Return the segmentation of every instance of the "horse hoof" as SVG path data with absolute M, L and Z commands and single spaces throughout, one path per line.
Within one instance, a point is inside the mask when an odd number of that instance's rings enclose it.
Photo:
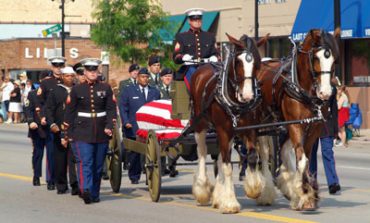
M 196 183 L 193 186 L 193 194 L 196 200 L 198 205 L 203 206 L 205 206 L 209 204 L 211 195 L 212 187 L 207 180 L 204 184 Z
M 252 199 L 256 199 L 260 197 L 261 193 L 262 192 L 249 191 L 245 191 L 247 197 Z
M 304 204 L 301 210 L 304 211 L 314 211 L 318 209 L 316 208 L 318 208 L 316 204 L 311 202 L 308 202 Z
M 225 206 L 220 207 L 220 209 L 221 213 L 226 214 L 232 214 L 239 213 L 240 211 L 240 205 L 237 203 L 238 204 Z

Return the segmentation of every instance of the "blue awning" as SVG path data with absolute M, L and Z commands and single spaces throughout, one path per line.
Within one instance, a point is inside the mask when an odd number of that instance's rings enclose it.
M 215 21 L 219 14 L 219 12 L 205 12 L 203 13 L 202 22 L 202 30 L 207 31 L 211 28 L 212 25 Z M 183 26 L 180 31 L 180 32 L 184 32 L 188 30 L 189 30 L 190 26 L 188 22 L 185 22 Z
M 302 0 L 291 34 L 294 41 L 302 41 L 309 30 L 314 28 L 323 29 L 332 33 L 334 29 L 334 1 L 312 0 Z M 370 9 L 370 0 L 341 0 L 341 38 L 362 38 L 370 35 L 370 19 L 369 15 Z

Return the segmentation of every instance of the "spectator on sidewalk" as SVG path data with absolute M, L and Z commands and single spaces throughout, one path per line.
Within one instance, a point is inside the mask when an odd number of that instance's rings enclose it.
M 8 118 L 9 104 L 10 97 L 10 93 L 13 91 L 14 87 L 13 83 L 11 82 L 9 77 L 5 77 L 3 82 L 0 88 L 0 91 L 2 91 L 2 112 L 4 116 L 3 119 L 5 122 Z
M 15 80 L 13 84 L 14 84 L 14 88 L 10 95 L 9 112 L 9 117 L 6 123 L 10 124 L 11 123 L 20 123 L 20 115 L 23 110 L 21 100 L 21 93 L 20 84 L 21 84 L 19 80 Z M 12 119 L 13 117 L 14 115 L 14 120 Z
M 348 146 L 347 144 L 346 135 L 345 124 L 349 119 L 349 108 L 350 104 L 349 101 L 348 96 L 346 93 L 346 86 L 342 85 L 343 86 L 338 87 L 337 95 L 338 113 L 338 123 L 339 131 L 338 135 L 341 141 L 338 145 L 341 146 L 341 145 Z

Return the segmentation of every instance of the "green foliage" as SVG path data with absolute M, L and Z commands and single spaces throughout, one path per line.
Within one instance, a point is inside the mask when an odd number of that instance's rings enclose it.
M 149 46 L 149 44 L 155 46 L 161 46 L 161 38 L 153 38 L 159 35 L 159 30 L 168 27 L 168 22 L 164 19 L 166 15 L 163 11 L 158 0 L 94 0 L 95 8 L 93 15 L 97 23 L 92 27 L 91 34 L 92 40 L 98 45 L 121 58 L 123 61 L 139 63 L 145 63 L 150 55 L 159 50 Z

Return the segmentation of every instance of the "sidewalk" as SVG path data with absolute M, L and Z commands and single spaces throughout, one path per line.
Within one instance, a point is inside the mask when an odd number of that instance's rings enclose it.
M 354 146 L 358 144 L 369 144 L 370 146 L 370 129 L 361 129 L 360 131 L 360 135 L 359 137 L 354 134 L 352 139 L 349 142 L 349 146 L 354 145 Z

